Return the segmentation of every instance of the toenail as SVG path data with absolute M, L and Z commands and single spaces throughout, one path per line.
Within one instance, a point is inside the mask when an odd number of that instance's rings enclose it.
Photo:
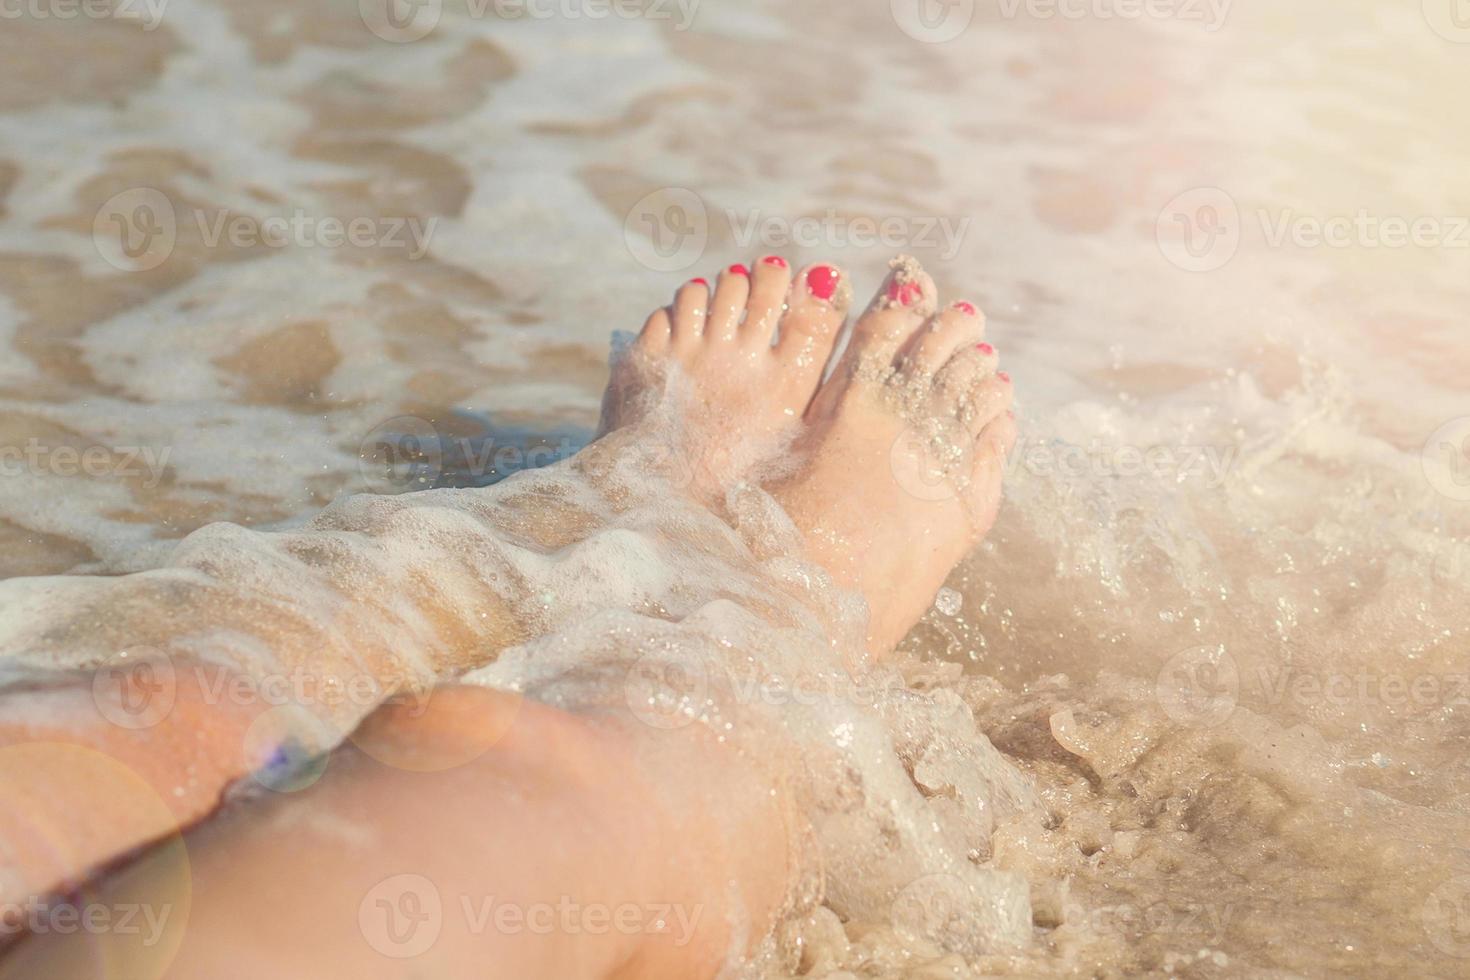
M 765 257 L 762 261 L 766 264 L 782 268 L 788 268 L 788 263 L 782 257 L 773 255 Z
M 954 308 L 969 316 L 974 316 L 978 315 L 978 311 L 976 307 L 967 301 L 959 301 L 954 304 Z
M 691 284 L 695 284 L 708 287 L 709 284 L 707 280 L 703 278 L 696 278 L 691 280 Z
M 976 349 L 985 356 L 989 356 L 995 354 L 995 348 L 989 343 L 982 342 L 977 345 Z
M 1011 376 L 1005 371 L 1001 371 L 996 374 L 998 379 L 1004 383 L 1011 383 Z
M 750 270 L 743 264 L 737 263 L 729 267 L 728 271 L 730 274 L 742 276 L 749 278 L 750 274 Z
M 836 270 L 828 266 L 817 266 L 809 271 L 806 278 L 809 291 L 817 298 L 825 301 L 832 299 L 836 292 L 841 276 Z
M 900 283 L 895 281 L 891 283 L 888 292 L 888 299 L 905 307 L 914 305 L 922 296 L 922 289 L 917 283 Z

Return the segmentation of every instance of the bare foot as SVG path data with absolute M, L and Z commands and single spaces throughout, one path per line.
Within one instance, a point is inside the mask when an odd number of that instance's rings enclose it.
M 961 300 L 938 313 L 935 285 L 913 259 L 901 258 L 855 330 L 843 358 L 805 413 L 806 426 L 795 447 L 808 457 L 798 473 L 770 489 L 806 535 L 811 555 L 844 586 L 860 592 L 870 604 L 869 651 L 876 655 L 889 651 L 925 612 L 952 568 L 990 531 L 998 511 L 1005 460 L 1016 439 L 1010 378 L 996 371 L 996 351 L 982 341 L 985 319 L 973 305 Z
M 658 424 L 683 429 L 681 446 L 697 456 L 688 463 L 705 489 L 722 487 L 742 476 L 754 462 L 778 450 L 783 440 L 796 432 L 818 386 L 851 301 L 851 291 L 841 271 L 828 263 L 806 267 L 793 279 L 785 259 L 770 255 L 755 263 L 754 272 L 738 264 L 724 271 L 712 293 L 705 279 L 693 279 L 679 290 L 672 306 L 652 313 L 627 356 L 615 366 L 604 400 L 602 434 L 637 423 L 667 406 L 669 410 Z

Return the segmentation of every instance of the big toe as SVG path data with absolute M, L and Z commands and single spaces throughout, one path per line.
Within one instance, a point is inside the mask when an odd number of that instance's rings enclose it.
M 937 304 L 937 290 L 932 280 L 914 258 L 901 256 L 891 262 L 892 271 L 856 327 L 844 357 L 853 368 L 869 365 L 884 368 L 892 365 L 899 350 L 907 344 L 914 333 L 935 311 Z

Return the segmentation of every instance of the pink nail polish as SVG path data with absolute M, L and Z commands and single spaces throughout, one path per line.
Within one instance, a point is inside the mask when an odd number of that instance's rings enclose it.
M 1004 371 L 998 371 L 996 377 L 1004 383 L 1010 383 L 1011 379 L 1010 375 Z
M 835 294 L 841 278 L 839 273 L 831 267 L 823 265 L 812 268 L 806 275 L 808 289 L 816 298 L 826 301 L 831 300 Z
M 696 278 L 691 280 L 691 284 L 701 285 L 707 287 L 709 284 L 707 280 L 703 278 Z
M 766 264 L 782 268 L 788 268 L 788 262 L 781 257 L 772 255 L 765 257 L 762 261 Z
M 728 271 L 730 274 L 742 276 L 749 278 L 750 274 L 750 270 L 743 264 L 737 263 L 729 267 Z
M 977 345 L 976 349 L 985 356 L 992 356 L 995 352 L 995 348 L 989 343 L 982 342 Z
M 959 301 L 954 304 L 954 308 L 967 315 L 972 316 L 978 315 L 978 311 L 976 307 L 967 301 Z
M 887 295 L 889 300 L 905 307 L 911 306 L 918 302 L 922 295 L 922 288 L 916 283 L 900 283 L 896 281 L 890 284 Z

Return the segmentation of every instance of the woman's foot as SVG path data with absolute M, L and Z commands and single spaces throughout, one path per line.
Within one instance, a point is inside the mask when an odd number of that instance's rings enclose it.
M 891 649 L 924 613 L 951 570 L 989 532 L 998 511 L 1006 457 L 1017 438 L 1009 376 L 996 370 L 996 352 L 983 342 L 984 318 L 973 305 L 962 300 L 938 312 L 934 284 L 913 259 L 901 258 L 854 331 L 843 358 L 805 413 L 805 426 L 794 447 L 807 458 L 797 474 L 770 489 L 805 534 L 810 553 L 842 586 L 861 592 L 870 607 L 869 651 L 877 656 Z
M 688 470 L 705 489 L 721 488 L 741 477 L 754 462 L 773 453 L 796 432 L 819 384 L 850 304 L 851 291 L 841 270 L 826 263 L 809 266 L 793 277 L 786 261 L 776 255 L 757 260 L 753 270 L 738 264 L 724 270 L 713 289 L 704 279 L 692 279 L 679 290 L 671 307 L 654 311 L 626 356 L 616 364 L 604 399 L 602 435 L 655 416 L 663 438 L 677 439 L 677 448 L 689 453 Z

